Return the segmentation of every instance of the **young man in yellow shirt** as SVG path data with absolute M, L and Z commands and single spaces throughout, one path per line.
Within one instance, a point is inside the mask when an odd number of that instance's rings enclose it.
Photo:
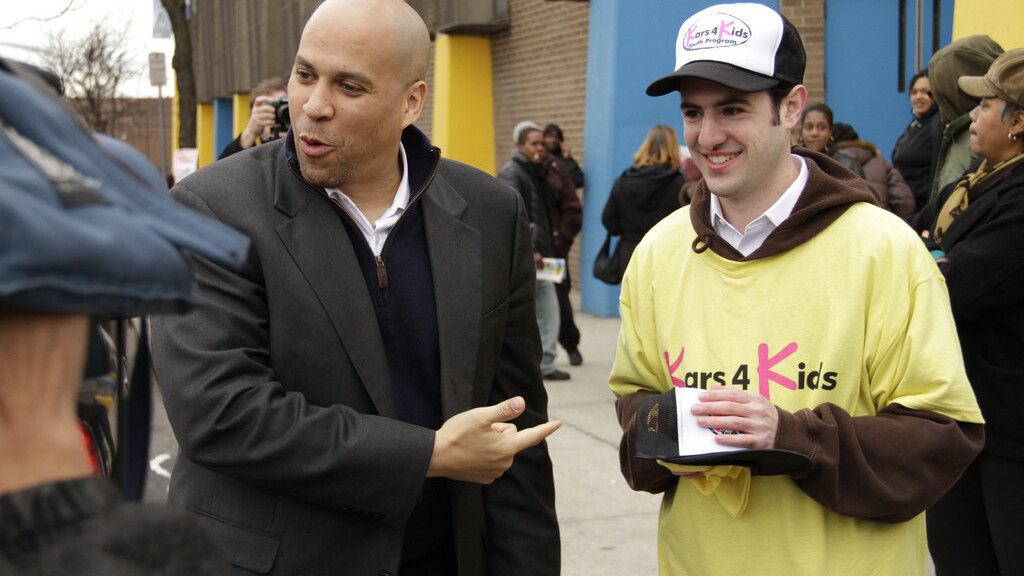
M 621 459 L 624 474 L 633 489 L 665 494 L 658 526 L 661 574 L 925 574 L 928 559 L 923 512 L 949 489 L 983 444 L 982 418 L 964 371 L 943 278 L 919 239 L 902 221 L 876 206 L 867 184 L 830 158 L 789 144 L 808 96 L 802 83 L 806 57 L 797 29 L 776 11 L 753 3 L 710 6 L 682 23 L 677 43 L 675 71 L 650 85 L 648 95 L 680 94 L 685 141 L 704 179 L 691 204 L 654 226 L 638 247 L 625 274 L 620 299 L 622 326 L 610 383 L 624 432 Z M 732 466 L 669 467 L 635 455 L 637 409 L 641 401 L 677 387 L 704 389 L 690 413 L 700 426 L 737 432 L 715 437 L 720 445 L 760 450 L 783 449 L 810 457 L 811 465 L 784 475 L 759 476 L 756 469 Z

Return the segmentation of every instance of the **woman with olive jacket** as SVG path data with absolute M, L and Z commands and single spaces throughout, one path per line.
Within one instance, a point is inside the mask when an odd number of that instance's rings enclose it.
M 945 278 L 968 376 L 985 419 L 986 446 L 978 457 L 966 470 L 957 485 L 928 512 L 927 523 L 929 544 L 938 575 L 966 574 L 1024 575 L 1024 547 L 1020 546 L 1019 528 L 1024 520 L 1024 502 L 1019 493 L 1024 474 L 1024 427 L 1020 415 L 1024 402 L 1024 365 L 1019 361 L 1024 350 L 1024 218 L 1024 49 L 1015 49 L 998 56 L 984 77 L 961 77 L 958 84 L 965 93 L 983 99 L 970 113 L 970 147 L 983 163 L 943 189 L 936 200 L 908 221 L 923 236 Z

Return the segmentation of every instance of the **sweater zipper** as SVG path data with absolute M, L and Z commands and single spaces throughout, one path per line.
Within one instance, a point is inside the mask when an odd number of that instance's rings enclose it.
M 432 181 L 436 174 L 439 164 L 439 158 L 435 158 L 435 162 L 431 172 L 419 190 L 411 197 L 406 209 L 395 223 L 390 232 L 381 251 L 381 255 L 375 256 L 376 268 L 378 283 L 378 288 L 384 289 L 388 287 L 388 278 L 386 266 L 383 260 L 382 255 L 393 234 L 404 218 L 409 209 L 418 199 Z
M 392 232 L 388 234 L 388 238 L 381 250 L 381 255 L 375 255 L 376 272 L 379 290 L 388 288 L 388 278 L 386 266 L 382 258 L 383 251 L 391 237 L 391 235 L 405 216 L 404 211 L 392 228 Z M 292 171 L 301 181 L 305 182 L 316 189 L 342 210 L 350 219 L 355 220 L 342 204 L 338 202 L 320 186 L 314 185 L 303 178 L 300 171 L 294 166 L 292 162 L 288 162 L 289 166 Z M 410 200 L 408 206 L 410 206 L 414 203 L 430 184 L 435 176 L 439 166 L 439 155 L 437 155 L 431 172 L 423 185 Z
M 387 271 L 381 255 L 375 256 L 377 277 L 378 283 L 378 288 L 383 289 L 388 287 Z

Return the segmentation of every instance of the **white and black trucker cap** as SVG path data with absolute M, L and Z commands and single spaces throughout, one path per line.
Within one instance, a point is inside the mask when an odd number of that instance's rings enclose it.
M 802 41 L 795 26 L 779 13 L 761 4 L 739 3 L 712 6 L 693 15 L 682 24 L 676 41 L 676 68 L 674 72 L 659 79 L 648 86 L 646 93 L 651 96 L 661 96 L 679 89 L 681 79 L 690 77 L 706 79 L 745 92 L 755 92 L 773 87 L 781 82 L 801 85 L 806 64 L 806 55 Z

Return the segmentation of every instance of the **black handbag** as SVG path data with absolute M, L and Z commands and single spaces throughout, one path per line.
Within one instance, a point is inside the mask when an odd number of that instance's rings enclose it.
M 594 261 L 593 274 L 596 278 L 608 284 L 616 285 L 621 282 L 622 269 L 623 267 L 619 261 L 621 252 L 616 244 L 616 248 L 613 252 L 610 248 L 610 246 L 613 235 L 609 233 L 606 238 Z

